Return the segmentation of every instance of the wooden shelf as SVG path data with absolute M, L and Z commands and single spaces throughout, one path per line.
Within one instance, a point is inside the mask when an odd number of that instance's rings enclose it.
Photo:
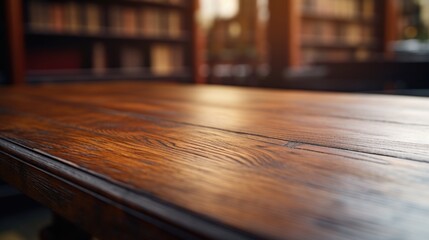
M 375 44 L 356 44 L 338 43 L 330 43 L 310 42 L 303 42 L 300 47 L 307 48 L 313 48 L 322 49 L 333 50 L 337 49 L 352 50 L 365 48 L 366 49 L 373 49 L 377 47 Z
M 46 82 L 57 82 L 80 81 L 93 81 L 116 80 L 160 80 L 183 81 L 191 78 L 189 71 L 185 71 L 182 73 L 162 75 L 153 74 L 147 71 L 135 72 L 127 72 L 116 69 L 108 70 L 104 73 L 95 73 L 89 69 L 87 70 L 54 71 L 33 72 L 27 73 L 27 81 L 31 83 Z
M 54 32 L 50 31 L 26 31 L 26 37 L 29 39 L 34 39 L 43 38 L 45 41 L 47 37 L 55 40 L 60 38 L 63 39 L 67 39 L 74 40 L 78 39 L 83 40 L 114 40 L 123 41 L 123 40 L 152 42 L 173 43 L 178 43 L 182 44 L 187 42 L 189 38 L 188 38 L 185 33 L 183 37 L 163 37 L 135 35 L 130 35 L 99 33 L 96 34 L 86 33 Z
M 374 19 L 354 18 L 341 17 L 333 16 L 326 16 L 321 14 L 309 13 L 305 13 L 301 16 L 303 20 L 318 21 L 333 22 L 343 24 L 354 24 L 354 23 L 362 25 L 370 25 L 374 24 L 375 20 Z
M 91 2 L 93 2 L 103 4 L 123 5 L 140 6 L 159 8 L 172 9 L 178 9 L 183 10 L 183 9 L 188 7 L 189 6 L 188 2 L 190 2 L 188 0 L 184 0 L 184 4 L 175 4 L 163 2 L 157 2 L 141 0 L 120 0 L 122 1 L 114 0 L 91 0 Z M 55 2 L 70 2 L 70 0 L 50 0 L 48 1 Z M 72 1 L 79 2 L 89 2 L 86 0 L 74 0 Z
M 170 3 L 154 2 L 147 1 L 133 0 L 125 0 L 127 1 L 123 1 L 123 3 L 128 4 L 137 4 L 142 5 L 155 7 L 162 8 L 171 8 L 182 9 L 188 7 L 188 5 L 186 4 L 174 4 Z M 117 0 L 99 0 L 97 1 L 104 2 L 117 3 Z M 183 2 L 187 2 L 186 0 Z

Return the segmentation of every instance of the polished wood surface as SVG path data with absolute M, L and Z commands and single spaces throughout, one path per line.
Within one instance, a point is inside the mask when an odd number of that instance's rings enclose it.
M 49 85 L 5 88 L 0 90 L 0 176 L 30 196 L 49 206 L 57 213 L 102 238 L 208 238 L 223 239 L 258 238 L 281 239 L 428 239 L 429 233 L 429 99 L 410 97 L 249 89 L 229 87 L 123 82 L 114 83 Z

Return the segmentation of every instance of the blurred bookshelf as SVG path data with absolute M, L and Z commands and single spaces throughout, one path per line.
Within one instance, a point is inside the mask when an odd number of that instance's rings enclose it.
M 376 15 L 378 6 L 381 1 L 373 0 L 303 0 L 301 3 L 301 48 L 302 53 L 300 63 L 304 65 L 320 61 L 332 62 L 351 61 L 364 61 L 376 57 L 375 54 L 381 48 L 380 36 L 377 36 L 381 21 L 380 17 Z
M 206 33 L 205 66 L 204 73 L 209 83 L 222 84 L 279 87 L 292 76 L 296 76 L 303 72 L 305 76 L 315 75 L 304 70 L 321 65 L 330 67 L 339 63 L 353 63 L 357 66 L 361 63 L 376 61 L 387 61 L 393 52 L 390 45 L 397 39 L 395 31 L 397 27 L 396 14 L 397 0 L 290 0 L 286 1 L 274 0 L 205 0 L 206 6 L 202 7 L 205 11 L 200 17 Z M 226 7 L 228 2 L 236 2 L 234 7 L 230 7 L 229 14 L 224 13 L 216 8 L 216 4 L 223 3 Z
M 344 75 L 343 80 L 361 75 L 362 66 L 368 66 L 364 63 L 390 61 L 393 57 L 393 51 L 391 45 L 397 40 L 398 0 L 292 0 L 290 1 L 269 1 L 270 23 L 268 34 L 269 47 L 276 50 L 270 52 L 269 64 L 271 68 L 269 78 L 261 85 L 270 86 L 287 86 L 291 87 L 290 82 L 294 82 L 298 78 L 308 79 L 309 82 L 328 77 L 330 72 L 334 72 L 342 64 L 347 64 L 350 73 Z M 279 81 L 274 79 L 285 79 Z
M 420 10 L 406 0 L 254 0 L 213 0 L 202 14 L 195 16 L 199 3 L 203 5 L 211 1 L 191 0 L 5 0 L 0 4 L 3 20 L 0 26 L 9 33 L 0 38 L 1 49 L 7 57 L 1 60 L 0 79 L 11 79 L 15 82 L 25 82 L 133 79 L 227 84 L 280 87 L 291 78 L 310 76 L 314 78 L 329 76 L 318 73 L 329 72 L 343 63 L 356 71 L 349 71 L 349 75 L 360 74 L 365 63 L 376 62 L 397 61 L 404 44 L 394 44 L 400 37 L 399 32 L 405 32 L 408 40 L 410 34 L 426 27 L 417 21 Z M 235 10 L 226 15 L 228 2 L 236 2 Z M 199 36 L 199 28 L 205 29 L 205 38 Z M 422 38 L 426 34 L 420 34 L 416 37 Z M 344 79 L 352 78 L 346 75 Z M 419 43 L 422 47 L 427 45 Z
M 130 79 L 153 80 L 167 80 L 185 82 L 193 82 L 195 77 L 194 45 L 194 24 L 193 13 L 196 6 L 194 0 L 87 0 L 7 0 L 4 12 L 10 12 L 13 16 L 8 16 L 4 25 L 9 29 L 9 45 L 16 44 L 11 49 L 11 58 L 15 58 L 14 63 L 14 68 L 22 69 L 25 74 L 19 74 L 17 69 L 11 71 L 11 78 L 13 83 L 26 82 L 55 81 L 125 80 Z
M 310 65 L 322 62 L 328 63 L 345 62 L 354 62 L 371 61 L 377 59 L 383 59 L 387 53 L 387 44 L 397 36 L 389 36 L 390 29 L 395 28 L 395 22 L 389 22 L 394 12 L 390 7 L 392 0 L 295 0 L 282 3 L 274 1 L 270 1 L 270 10 L 271 14 L 281 11 L 288 11 L 290 17 L 285 19 L 283 23 L 286 27 L 285 36 L 291 39 L 285 39 L 286 45 L 285 53 L 289 54 L 283 62 L 287 61 L 286 65 L 293 67 Z M 279 33 L 271 32 L 271 39 L 279 37 Z M 274 26 L 273 31 L 276 31 L 278 23 L 273 22 Z M 272 46 L 279 44 L 272 41 Z

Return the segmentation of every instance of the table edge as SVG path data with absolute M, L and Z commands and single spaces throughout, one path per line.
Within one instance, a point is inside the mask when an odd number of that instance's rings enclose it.
M 123 217 L 134 222 L 141 222 L 152 227 L 154 232 L 162 233 L 159 237 L 186 239 L 198 239 L 202 238 L 217 239 L 256 239 L 260 237 L 212 220 L 152 197 L 136 192 L 104 179 L 57 160 L 52 156 L 36 150 L 18 144 L 4 138 L 0 137 L 0 177 L 4 180 L 30 197 L 52 209 L 64 217 L 76 223 L 76 220 L 62 213 L 52 200 L 53 195 L 46 192 L 33 192 L 41 187 L 45 189 L 56 189 L 56 194 L 63 194 L 68 195 L 71 191 L 80 197 L 89 198 L 95 203 L 108 205 L 125 213 Z M 37 186 L 33 189 L 26 186 L 28 181 L 24 175 L 30 171 L 35 171 L 47 177 L 43 182 L 44 186 Z M 85 230 L 93 231 L 97 224 L 99 219 L 92 219 L 93 226 L 82 226 Z M 57 185 L 51 182 L 55 180 L 61 182 L 63 189 L 59 189 Z M 129 229 L 129 234 L 136 230 Z M 127 229 L 134 224 L 128 224 Z M 32 184 L 40 184 L 33 181 Z

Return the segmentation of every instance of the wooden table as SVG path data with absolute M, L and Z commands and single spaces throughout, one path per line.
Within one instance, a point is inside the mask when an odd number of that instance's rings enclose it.
M 0 89 L 0 177 L 57 213 L 100 238 L 113 239 L 201 238 L 230 239 L 264 238 L 273 239 L 429 239 L 429 99 L 410 97 L 249 89 L 233 87 L 122 82 L 113 83 L 69 84 L 6 88 Z

